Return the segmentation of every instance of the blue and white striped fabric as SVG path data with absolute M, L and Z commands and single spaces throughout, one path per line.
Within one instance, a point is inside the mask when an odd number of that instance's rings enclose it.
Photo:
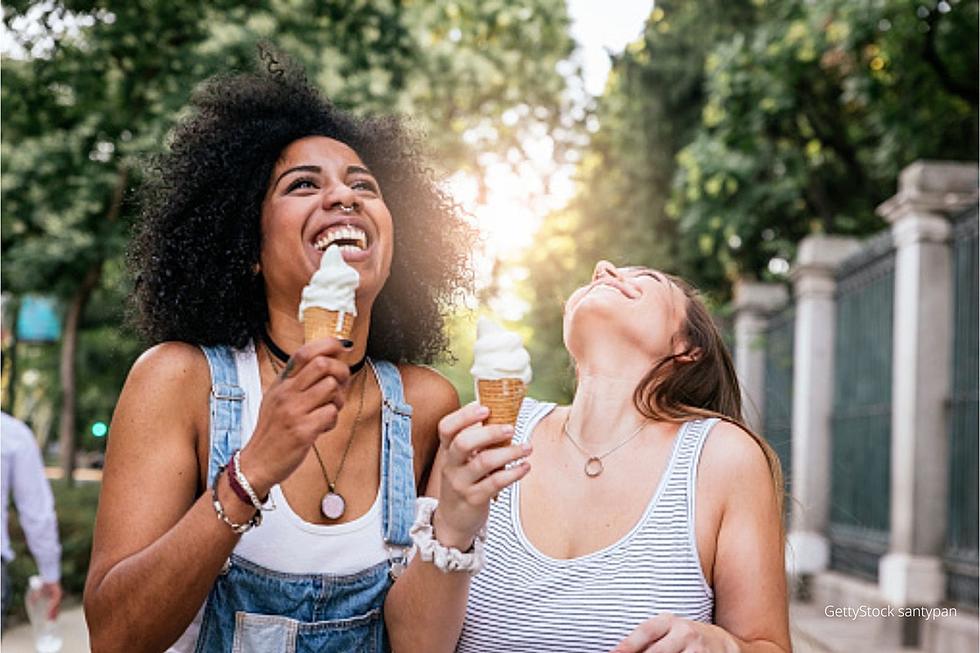
M 519 484 L 506 489 L 491 507 L 488 524 L 487 565 L 471 582 L 467 613 L 457 651 L 461 653 L 506 652 L 510 653 L 583 652 L 609 651 L 641 622 L 665 611 L 703 623 L 712 621 L 714 603 L 713 592 L 704 579 L 694 537 L 694 491 L 698 461 L 706 436 L 717 419 L 689 421 L 679 430 L 667 468 L 643 516 L 629 533 L 612 546 L 582 557 L 562 561 L 543 555 L 529 543 L 519 522 Z M 526 399 L 515 429 L 514 442 L 523 442 L 554 405 Z

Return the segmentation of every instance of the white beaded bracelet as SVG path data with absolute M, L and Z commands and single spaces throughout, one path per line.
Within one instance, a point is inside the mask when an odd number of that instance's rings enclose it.
M 485 553 L 486 527 L 481 528 L 474 540 L 472 551 L 465 553 L 454 547 L 446 547 L 436 539 L 432 523 L 433 515 L 438 505 L 438 501 L 430 497 L 419 497 L 416 502 L 416 518 L 410 530 L 415 547 L 424 562 L 432 562 L 435 567 L 444 573 L 453 572 L 467 572 L 475 574 L 481 570 L 485 561 Z

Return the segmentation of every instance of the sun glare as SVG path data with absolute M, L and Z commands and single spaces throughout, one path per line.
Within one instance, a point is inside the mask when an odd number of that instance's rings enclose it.
M 475 261 L 478 289 L 495 282 L 499 291 L 490 309 L 504 320 L 519 320 L 528 308 L 517 294 L 517 286 L 528 274 L 522 262 L 523 257 L 535 244 L 535 236 L 547 214 L 566 205 L 574 192 L 570 166 L 556 167 L 552 159 L 553 142 L 545 135 L 525 144 L 523 153 L 529 156 L 522 161 L 514 151 L 510 161 L 493 160 L 485 161 L 482 200 L 480 180 L 470 173 L 461 172 L 449 178 L 449 191 L 471 217 L 483 240 L 476 249 Z

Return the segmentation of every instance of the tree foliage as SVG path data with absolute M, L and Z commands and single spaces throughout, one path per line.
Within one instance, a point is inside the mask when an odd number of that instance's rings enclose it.
M 123 326 L 121 301 L 128 291 L 121 258 L 135 214 L 141 159 L 164 148 L 167 135 L 196 84 L 213 73 L 253 67 L 256 41 L 267 40 L 299 62 L 333 102 L 357 112 L 407 113 L 427 136 L 431 154 L 445 171 L 481 166 L 480 152 L 510 153 L 528 129 L 552 129 L 562 112 L 564 80 L 555 67 L 572 49 L 562 0 L 433 0 L 310 0 L 249 2 L 170 0 L 105 1 L 7 2 L 3 13 L 4 28 L 23 53 L 4 58 L 4 83 L 0 92 L 2 115 L 2 274 L 5 293 L 41 292 L 61 297 L 67 309 L 59 386 L 65 390 L 61 423 L 63 445 L 73 444 L 81 429 L 74 428 L 74 361 L 84 366 L 78 395 L 90 412 L 105 418 L 139 345 Z M 516 106 L 518 120 L 503 122 L 502 113 Z
M 977 4 L 973 2 L 854 2 L 846 0 L 771 2 L 771 14 L 753 31 L 717 44 L 705 62 L 705 96 L 700 125 L 691 142 L 678 153 L 679 168 L 669 212 L 678 218 L 681 265 L 711 287 L 723 287 L 740 275 L 768 277 L 767 262 L 775 256 L 791 259 L 796 242 L 811 232 L 864 235 L 885 227 L 873 209 L 894 192 L 900 169 L 919 158 L 977 159 Z

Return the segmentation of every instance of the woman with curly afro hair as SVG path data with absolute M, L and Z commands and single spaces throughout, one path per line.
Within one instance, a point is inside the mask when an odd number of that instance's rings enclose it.
M 438 421 L 460 404 L 451 383 L 425 365 L 447 348 L 443 316 L 470 283 L 466 249 L 474 234 L 421 160 L 417 139 L 395 118 L 356 118 L 326 101 L 294 66 L 262 48 L 263 71 L 210 78 L 197 90 L 164 155 L 153 161 L 141 195 L 142 217 L 130 249 L 137 325 L 152 345 L 130 371 L 113 418 L 84 603 L 94 651 L 382 651 L 388 647 L 382 612 L 388 588 L 406 564 L 417 491 L 424 487 L 438 447 Z M 299 311 L 301 293 L 331 245 L 358 274 L 356 317 L 350 340 L 327 338 L 305 342 Z

